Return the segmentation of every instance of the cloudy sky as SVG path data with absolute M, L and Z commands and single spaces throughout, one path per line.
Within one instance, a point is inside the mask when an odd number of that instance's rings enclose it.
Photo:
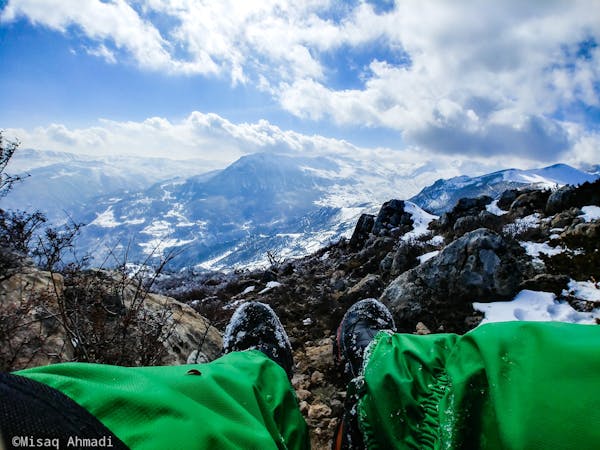
M 487 165 L 533 167 L 562 161 L 580 166 L 600 163 L 600 8 L 597 0 L 434 1 L 240 0 L 0 0 L 0 128 L 20 138 L 25 147 L 103 154 L 117 152 L 186 158 L 199 157 L 226 163 L 247 152 L 274 149 L 308 152 L 317 150 L 376 152 L 397 151 L 407 160 L 488 161 Z

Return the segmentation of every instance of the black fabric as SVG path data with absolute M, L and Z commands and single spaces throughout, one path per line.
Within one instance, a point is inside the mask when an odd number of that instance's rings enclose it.
M 106 447 L 119 450 L 129 448 L 121 441 L 97 419 L 86 410 L 62 393 L 50 387 L 24 377 L 6 373 L 0 373 L 0 432 L 5 449 L 20 448 L 97 448 Z

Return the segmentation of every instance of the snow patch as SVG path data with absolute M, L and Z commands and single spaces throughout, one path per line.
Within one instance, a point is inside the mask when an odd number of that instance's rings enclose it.
M 226 258 L 236 251 L 238 249 L 236 248 L 232 250 L 229 250 L 218 256 L 214 258 L 208 260 L 202 263 L 196 265 L 196 268 L 197 267 L 208 270 L 212 270 L 220 268 L 217 265 L 220 261 Z
M 528 255 L 534 258 L 538 258 L 541 253 L 545 254 L 548 256 L 553 256 L 562 253 L 568 249 L 560 246 L 554 247 L 550 246 L 547 242 L 541 243 L 532 242 L 528 241 L 519 241 L 520 245 L 525 249 Z
M 275 288 L 282 286 L 282 284 L 276 281 L 272 281 L 268 282 L 265 288 L 259 292 L 259 294 L 263 294 Z
M 498 199 L 496 199 L 486 206 L 486 210 L 491 213 L 495 215 L 500 216 L 508 213 L 508 211 L 503 210 L 498 207 Z
M 443 236 L 439 235 L 434 235 L 427 243 L 434 246 L 439 246 L 443 245 L 445 241 Z
M 438 255 L 440 252 L 441 251 L 437 250 L 427 253 L 426 253 L 418 257 L 419 260 L 421 264 L 434 257 Z
M 561 295 L 571 295 L 579 299 L 594 302 L 600 303 L 600 284 L 587 281 L 579 281 L 571 280 L 568 285 L 568 289 L 563 291 Z
M 244 290 L 240 295 L 245 295 L 254 291 L 256 287 L 257 286 L 251 285 L 253 286 L 249 286 L 246 288 Z
M 538 226 L 542 218 L 539 213 L 534 213 L 534 214 L 517 219 L 512 223 L 505 225 L 503 231 L 511 236 L 515 236 L 527 230 Z
M 512 321 L 556 321 L 583 324 L 596 324 L 595 319 L 600 317 L 600 308 L 588 313 L 580 312 L 573 309 L 567 302 L 557 300 L 553 293 L 525 290 L 521 290 L 513 300 L 509 301 L 486 303 L 481 303 L 477 302 L 473 303 L 473 308 L 478 311 L 483 312 L 485 316 L 480 325 L 486 323 Z
M 440 217 L 428 213 L 413 203 L 408 201 L 405 201 L 404 211 L 411 214 L 413 222 L 413 230 L 403 235 L 401 239 L 404 241 L 409 241 L 421 237 L 429 232 L 428 227 L 431 221 L 438 219 Z
M 589 206 L 585 206 L 581 208 L 583 215 L 581 216 L 584 221 L 587 222 L 600 219 L 600 207 L 598 206 L 593 205 Z
M 114 213 L 110 205 L 105 211 L 97 215 L 96 218 L 88 225 L 94 225 L 105 228 L 112 228 L 121 225 L 121 223 L 117 222 L 114 216 Z

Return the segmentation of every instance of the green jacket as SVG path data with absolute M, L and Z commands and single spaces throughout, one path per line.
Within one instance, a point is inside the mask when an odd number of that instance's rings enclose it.
M 369 348 L 363 378 L 355 381 L 354 386 L 362 393 L 359 405 L 359 423 L 371 449 L 455 449 L 470 448 L 493 449 L 600 449 L 600 326 L 559 323 L 508 322 L 483 325 L 462 336 L 451 334 L 437 334 L 425 336 L 379 333 Z
M 254 449 L 258 450 L 277 449 L 306 449 L 310 446 L 306 424 L 298 408 L 296 396 L 283 369 L 259 351 L 246 351 L 228 354 L 208 364 L 153 367 L 124 367 L 79 363 L 65 363 L 24 370 L 17 373 L 48 385 L 62 392 L 96 416 L 103 424 L 132 449 Z

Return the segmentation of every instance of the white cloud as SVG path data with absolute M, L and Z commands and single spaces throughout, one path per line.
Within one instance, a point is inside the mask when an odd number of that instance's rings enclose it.
M 244 154 L 263 151 L 269 151 L 317 154 L 321 152 L 341 155 L 354 153 L 358 148 L 345 141 L 317 135 L 310 136 L 289 130 L 283 130 L 265 120 L 260 120 L 254 123 L 233 123 L 216 114 L 194 111 L 188 117 L 176 122 L 158 117 L 149 118 L 140 122 L 130 121 L 121 122 L 112 120 L 101 119 L 98 125 L 82 128 L 71 128 L 63 124 L 53 124 L 28 130 L 11 128 L 5 130 L 7 138 L 20 140 L 22 148 L 31 148 L 97 155 L 119 155 L 123 154 L 165 157 L 176 159 L 201 158 L 221 167 L 233 161 Z
M 571 154 L 588 132 L 583 128 L 574 136 L 571 129 L 580 120 L 578 116 L 555 118 L 557 112 L 574 111 L 578 114 L 586 107 L 600 107 L 600 26 L 600 9 L 594 0 L 524 2 L 515 0 L 492 3 L 482 0 L 459 2 L 406 0 L 382 12 L 366 1 L 351 3 L 328 0 L 297 2 L 289 0 L 219 1 L 197 0 L 115 0 L 111 2 L 82 2 L 74 0 L 10 0 L 2 14 L 3 22 L 23 16 L 36 23 L 64 32 L 75 26 L 97 44 L 90 52 L 112 63 L 129 54 L 141 67 L 175 73 L 213 75 L 229 78 L 233 84 L 249 82 L 278 99 L 284 109 L 301 118 L 318 121 L 330 120 L 340 125 L 389 128 L 403 134 L 405 141 L 441 153 L 471 155 L 531 153 L 530 158 L 550 161 Z M 328 65 L 329 57 L 347 49 L 369 59 L 366 66 L 346 75 L 359 77 L 350 89 L 333 85 L 331 75 L 347 68 Z
M 104 44 L 100 44 L 97 48 L 89 48 L 85 50 L 88 54 L 102 58 L 107 62 L 114 65 L 117 61 L 114 52 L 108 49 Z

